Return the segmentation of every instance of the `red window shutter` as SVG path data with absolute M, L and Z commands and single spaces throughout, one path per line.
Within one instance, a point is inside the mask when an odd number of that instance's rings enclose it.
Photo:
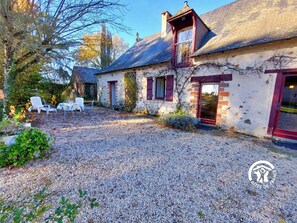
M 153 79 L 152 77 L 148 77 L 147 80 L 147 100 L 152 100 L 152 98 L 153 94 L 152 96 L 153 90 Z
M 174 75 L 168 75 L 166 78 L 166 101 L 173 101 L 173 96 L 174 80 Z

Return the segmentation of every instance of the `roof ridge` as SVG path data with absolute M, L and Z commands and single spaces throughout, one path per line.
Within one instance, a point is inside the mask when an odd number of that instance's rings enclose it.
M 101 69 L 89 67 L 80 66 L 74 65 L 73 70 L 75 68 L 79 68 L 88 69 L 99 70 L 100 72 Z

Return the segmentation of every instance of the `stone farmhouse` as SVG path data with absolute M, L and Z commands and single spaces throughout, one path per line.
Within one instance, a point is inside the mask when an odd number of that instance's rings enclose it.
M 183 109 L 199 119 L 204 123 L 260 137 L 269 137 L 273 136 L 297 140 L 297 7 L 296 0 L 239 0 L 199 16 L 186 2 L 180 11 L 173 15 L 166 11 L 161 14 L 162 27 L 161 32 L 138 40 L 131 48 L 108 67 L 97 73 L 98 99 L 103 106 L 120 106 L 124 103 L 125 93 L 123 78 L 126 73 L 134 74 L 138 85 L 138 99 L 134 111 L 145 111 L 152 114 L 162 114 L 172 112 L 179 108 Z
M 77 96 L 81 97 L 85 97 L 91 99 L 96 98 L 97 92 L 97 88 L 96 77 L 94 74 L 98 73 L 99 71 L 98 69 L 81 67 L 75 65 L 72 71 L 71 79 L 70 83 L 72 92 Z

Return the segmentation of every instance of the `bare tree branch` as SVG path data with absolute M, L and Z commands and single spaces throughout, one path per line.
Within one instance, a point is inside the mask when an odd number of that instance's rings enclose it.
M 36 64 L 45 65 L 51 63 L 56 60 L 63 60 L 63 52 L 67 51 L 76 44 L 83 34 L 84 30 L 94 27 L 103 22 L 107 23 L 111 26 L 123 30 L 127 30 L 126 26 L 122 25 L 121 20 L 125 6 L 117 0 L 21 0 L 2 0 L 0 7 L 0 43 L 3 49 L 3 66 L 5 87 L 4 92 L 4 101 L 7 101 L 9 79 L 13 80 L 18 74 L 23 72 L 31 66 Z M 11 73 L 14 73 L 13 77 L 9 77 Z

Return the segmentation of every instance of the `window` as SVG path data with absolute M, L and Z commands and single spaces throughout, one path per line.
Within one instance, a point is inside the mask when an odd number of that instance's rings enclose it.
M 164 99 L 165 95 L 165 77 L 157 77 L 156 80 L 156 99 Z
M 189 63 L 190 53 L 191 53 L 192 39 L 192 28 L 187 28 L 189 29 L 182 30 L 178 32 L 176 47 L 176 64 L 185 64 Z

